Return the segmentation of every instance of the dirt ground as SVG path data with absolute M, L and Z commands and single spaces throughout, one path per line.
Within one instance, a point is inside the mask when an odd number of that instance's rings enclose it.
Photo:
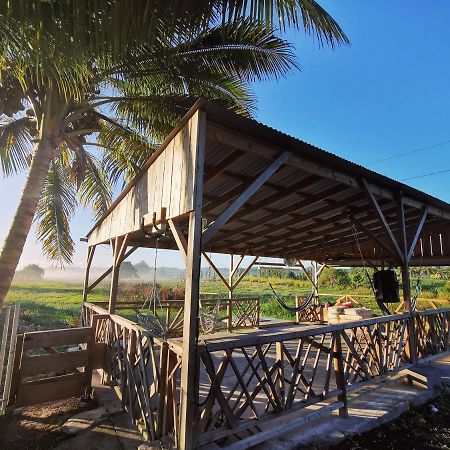
M 96 401 L 73 398 L 73 399 L 51 402 L 35 406 L 18 409 L 13 413 L 0 417 L 0 448 L 3 450 L 43 450 L 52 449 L 68 436 L 60 431 L 60 427 L 70 418 L 78 413 L 92 409 L 96 407 Z
M 355 436 L 335 446 L 328 448 L 330 450 L 427 450 L 450 449 L 450 392 L 447 390 L 437 399 L 428 404 L 407 413 L 396 420 L 371 431 L 360 435 Z M 438 409 L 436 411 L 433 406 Z

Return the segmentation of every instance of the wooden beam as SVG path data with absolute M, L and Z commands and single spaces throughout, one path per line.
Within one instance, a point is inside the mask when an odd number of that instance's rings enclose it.
M 237 263 L 233 268 L 231 274 L 231 276 L 234 276 L 239 267 L 243 260 L 245 256 L 246 255 L 240 255 L 240 258 Z
M 229 258 L 229 270 L 228 283 L 229 287 L 228 292 L 228 298 L 229 300 L 227 304 L 227 331 L 232 333 L 233 323 L 233 303 L 232 305 L 233 293 L 234 288 L 233 285 L 234 261 L 234 257 L 233 253 L 230 253 Z
M 226 287 L 228 291 L 229 290 L 232 289 L 231 288 L 229 284 L 222 274 L 220 272 L 213 262 L 208 256 L 206 252 L 202 252 L 203 257 L 205 258 L 210 266 L 220 279 Z
M 396 238 L 392 232 L 391 228 L 387 222 L 384 214 L 374 194 L 370 188 L 366 180 L 363 178 L 362 182 L 367 194 L 370 201 L 383 227 L 386 234 L 390 240 L 401 261 L 404 261 L 405 255 L 401 250 L 399 246 Z
M 308 279 L 313 287 L 314 287 L 315 284 L 310 274 L 304 265 L 301 260 L 297 260 L 297 262 L 305 275 Z
M 203 232 L 202 239 L 202 245 L 205 246 L 208 242 L 219 230 L 222 226 L 226 224 L 231 217 L 241 208 L 250 197 L 256 193 L 261 186 L 289 159 L 290 155 L 288 152 L 283 152 L 255 179 L 251 185 L 247 187 L 232 204 L 228 206 L 216 220 Z
M 111 273 L 113 269 L 113 265 L 112 265 L 99 277 L 92 283 L 87 287 L 87 293 L 91 292 L 93 288 L 94 288 L 102 281 Z M 125 253 L 123 257 L 122 262 L 135 251 L 140 247 L 134 246 Z
M 419 221 L 419 223 L 416 229 L 416 231 L 412 241 L 406 258 L 408 263 L 409 263 L 414 253 L 415 248 L 419 239 L 425 223 L 428 216 L 428 207 L 426 207 Z
M 199 356 L 197 352 L 197 341 L 199 329 L 198 317 L 199 311 L 199 291 L 201 264 L 202 214 L 203 182 L 205 147 L 206 114 L 199 109 L 191 119 L 191 125 L 192 134 L 189 145 L 195 145 L 195 149 L 192 153 L 195 159 L 193 166 L 194 194 L 194 209 L 189 215 L 189 232 L 187 242 L 186 288 L 185 293 L 183 328 L 183 361 L 181 373 L 180 399 L 181 403 L 180 420 L 180 435 L 179 450 L 191 450 L 197 447 L 196 422 L 199 382 Z
M 173 219 L 169 219 L 168 222 L 174 238 L 178 248 L 184 260 L 184 261 L 186 265 L 187 259 L 187 249 L 188 245 L 186 239 L 180 226 L 177 221 Z
M 376 243 L 386 250 L 389 253 L 397 259 L 398 257 L 398 253 L 388 245 L 374 233 L 365 226 L 362 222 L 357 219 L 354 215 L 350 214 L 350 219 L 353 224 L 362 232 Z
M 234 290 L 239 284 L 248 272 L 258 260 L 259 256 L 255 256 L 248 266 L 247 267 L 240 275 L 236 281 L 232 285 L 232 289 Z
M 123 237 L 119 237 L 114 239 L 113 252 L 113 264 L 111 282 L 109 303 L 108 312 L 113 315 L 115 311 L 115 306 L 117 301 L 118 287 L 119 276 L 121 263 L 123 262 L 124 256 L 127 248 L 128 238 L 128 234 Z
M 329 213 L 332 209 L 329 205 L 314 211 L 305 214 L 301 214 L 301 209 L 306 208 L 311 208 L 314 204 L 326 201 L 332 196 L 346 191 L 349 188 L 340 186 L 334 186 L 310 197 L 306 199 L 301 199 L 293 204 L 279 210 L 271 211 L 258 220 L 259 224 L 265 228 L 264 235 L 271 234 L 281 230 L 288 229 L 293 225 L 297 225 L 303 221 L 309 220 L 321 214 Z M 243 231 L 248 230 L 249 226 L 255 224 L 246 222 L 243 226 L 220 234 L 220 240 L 227 240 L 234 236 L 241 234 Z M 284 216 L 289 216 L 284 223 L 274 226 L 269 223 L 272 218 L 278 221 Z M 356 201 L 364 198 L 359 193 L 343 200 L 346 201 Z M 339 209 L 343 209 L 348 205 L 346 204 Z M 241 213 L 236 215 L 237 218 Z M 236 219 L 233 216 L 233 221 Z
M 209 168 L 205 168 L 204 183 L 204 187 L 219 176 L 224 172 L 232 165 L 236 163 L 246 155 L 246 154 L 241 151 L 236 150 L 232 152 L 216 165 Z
M 89 279 L 90 270 L 94 254 L 95 253 L 96 245 L 94 245 L 88 247 L 87 260 L 85 272 L 85 277 L 83 289 L 83 302 L 85 302 L 87 298 L 88 293 Z

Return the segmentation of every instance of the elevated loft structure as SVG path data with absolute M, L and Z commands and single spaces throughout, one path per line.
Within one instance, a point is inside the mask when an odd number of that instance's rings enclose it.
M 338 409 L 343 417 L 346 413 L 346 392 L 356 383 L 399 370 L 417 361 L 448 350 L 449 310 L 420 313 L 411 312 L 410 266 L 450 266 L 450 205 L 425 193 L 381 175 L 247 118 L 239 116 L 214 104 L 198 101 L 152 156 L 142 171 L 125 189 L 87 235 L 88 255 L 84 294 L 84 324 L 95 327 L 98 342 L 107 346 L 105 371 L 122 386 L 123 401 L 150 441 L 173 435 L 177 449 L 191 449 L 212 442 L 244 448 L 272 437 L 270 419 L 297 411 L 299 419 L 307 406 L 336 396 L 337 400 L 320 411 Z M 290 258 L 337 266 L 383 265 L 401 268 L 405 313 L 363 321 L 352 326 L 297 325 L 287 328 L 240 333 L 228 332 L 199 338 L 200 263 L 203 254 L 228 289 L 230 300 L 239 281 L 261 257 Z M 179 250 L 186 263 L 186 284 L 182 315 L 182 336 L 170 339 L 153 337 L 141 327 L 115 315 L 120 263 L 138 247 Z M 111 268 L 94 282 L 88 278 L 96 247 L 101 244 L 111 244 L 113 256 Z M 88 296 L 92 289 L 111 273 L 110 297 L 107 309 L 88 304 Z M 237 265 L 230 264 L 230 277 L 226 280 L 208 257 L 211 252 L 241 256 Z M 250 265 L 235 280 L 239 265 L 246 255 L 252 257 Z M 227 384 L 225 375 L 232 371 L 234 384 Z

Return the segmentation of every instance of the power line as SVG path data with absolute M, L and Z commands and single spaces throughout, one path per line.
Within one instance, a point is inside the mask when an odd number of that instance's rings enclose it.
M 403 181 L 412 180 L 435 175 L 445 173 L 450 172 L 450 169 L 446 169 L 441 171 L 424 174 L 412 177 L 405 178 L 400 181 Z
M 390 156 L 385 158 L 374 161 L 368 163 L 368 165 L 376 164 L 382 162 L 394 159 L 412 154 L 439 147 L 450 143 L 450 139 L 442 142 L 428 146 L 423 147 L 419 148 L 409 151 Z

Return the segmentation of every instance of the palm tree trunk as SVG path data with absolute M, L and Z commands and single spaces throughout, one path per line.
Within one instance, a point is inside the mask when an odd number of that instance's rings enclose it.
M 5 298 L 9 290 L 18 264 L 28 235 L 33 221 L 38 202 L 42 193 L 52 157 L 52 147 L 47 139 L 43 138 L 38 144 L 32 160 L 32 162 L 13 221 L 0 254 L 0 310 L 2 309 Z

